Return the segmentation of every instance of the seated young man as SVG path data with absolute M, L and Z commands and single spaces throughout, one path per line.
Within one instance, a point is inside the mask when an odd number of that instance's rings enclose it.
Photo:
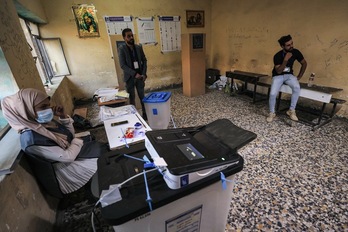
M 289 35 L 285 36 L 282 36 L 278 41 L 282 49 L 274 55 L 273 59 L 274 63 L 274 67 L 272 71 L 272 82 L 270 94 L 269 101 L 270 112 L 267 118 L 267 122 L 272 122 L 276 116 L 275 111 L 276 98 L 282 85 L 287 84 L 292 90 L 290 109 L 286 112 L 293 121 L 298 121 L 295 110 L 297 102 L 299 97 L 300 91 L 300 86 L 299 81 L 302 77 L 307 67 L 307 63 L 302 54 L 299 50 L 294 48 L 293 43 L 292 37 Z M 294 77 L 293 70 L 293 64 L 296 59 L 301 65 L 301 67 L 298 75 Z

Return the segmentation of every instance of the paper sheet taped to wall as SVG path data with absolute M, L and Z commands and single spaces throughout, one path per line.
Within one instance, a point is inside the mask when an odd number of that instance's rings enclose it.
M 139 37 L 139 42 L 142 44 L 156 44 L 154 23 L 153 17 L 141 17 L 143 18 L 138 18 L 136 19 Z
M 162 52 L 179 51 L 181 50 L 181 31 L 180 16 L 160 16 L 159 19 L 160 30 L 161 50 Z
M 107 31 L 109 35 L 122 35 L 122 30 L 126 28 L 130 28 L 133 32 L 134 34 L 134 28 L 132 16 L 104 16 L 104 18 L 106 25 Z

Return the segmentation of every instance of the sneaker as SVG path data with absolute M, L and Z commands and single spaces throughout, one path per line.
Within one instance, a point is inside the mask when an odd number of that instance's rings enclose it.
M 289 109 L 286 113 L 290 118 L 290 119 L 294 121 L 298 121 L 298 116 L 297 118 L 295 110 L 291 110 Z
M 266 120 L 268 121 L 266 122 L 272 122 L 273 120 L 276 116 L 276 114 L 271 112 L 270 113 Z

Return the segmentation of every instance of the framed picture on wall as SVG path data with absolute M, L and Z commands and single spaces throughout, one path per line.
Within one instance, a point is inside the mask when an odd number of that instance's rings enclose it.
M 192 10 L 186 10 L 186 14 L 187 26 L 188 28 L 193 27 L 204 27 L 204 11 Z
M 203 49 L 204 45 L 204 41 L 203 34 L 192 34 L 192 49 L 196 50 L 199 49 Z
M 76 5 L 72 6 L 72 10 L 74 15 L 77 27 L 79 37 L 81 38 L 88 37 L 98 37 L 100 36 L 99 31 L 98 22 L 96 14 L 96 10 L 94 5 L 80 4 L 82 5 Z

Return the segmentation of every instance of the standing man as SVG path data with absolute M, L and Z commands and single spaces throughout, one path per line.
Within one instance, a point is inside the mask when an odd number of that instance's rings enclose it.
M 290 109 L 286 112 L 289 117 L 294 121 L 298 121 L 295 110 L 297 102 L 299 97 L 300 91 L 300 86 L 299 81 L 302 77 L 307 67 L 307 63 L 303 56 L 301 52 L 293 47 L 293 41 L 291 35 L 282 36 L 278 41 L 282 49 L 273 56 L 274 67 L 272 71 L 272 82 L 269 100 L 270 113 L 267 118 L 267 122 L 272 122 L 276 115 L 275 112 L 275 108 L 276 98 L 282 85 L 287 84 L 292 90 Z M 297 77 L 293 75 L 293 64 L 296 59 L 301 65 L 299 73 Z
M 119 46 L 118 50 L 120 66 L 124 73 L 124 81 L 126 85 L 126 89 L 129 94 L 130 105 L 131 104 L 135 106 L 135 87 L 141 102 L 143 116 L 144 120 L 147 120 L 147 116 L 145 111 L 144 102 L 143 104 L 145 81 L 147 78 L 146 71 L 147 73 L 147 60 L 141 45 L 136 45 L 134 41 L 134 37 L 131 29 L 127 28 L 122 31 L 122 35 L 125 42 L 125 44 Z

